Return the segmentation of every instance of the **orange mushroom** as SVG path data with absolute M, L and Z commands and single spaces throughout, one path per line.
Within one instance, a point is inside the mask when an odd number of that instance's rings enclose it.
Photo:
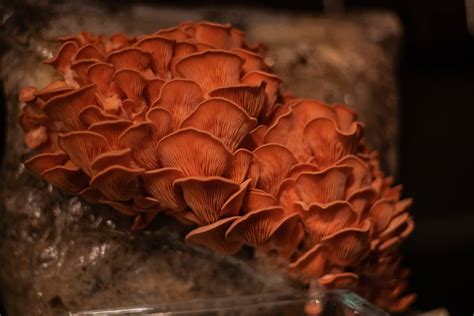
M 105 37 L 85 32 L 60 38 L 57 55 L 45 62 L 55 68 L 62 77 L 43 88 L 25 87 L 19 95 L 23 106 L 19 118 L 27 145 L 36 153 L 24 164 L 47 182 L 68 193 L 82 196 L 87 202 L 107 205 L 132 219 L 132 230 L 142 229 L 162 216 L 172 216 L 185 225 L 193 226 L 185 240 L 227 254 L 234 254 L 245 245 L 256 248 L 260 252 L 279 256 L 290 272 L 304 282 L 316 279 L 325 288 L 351 288 L 387 310 L 397 312 L 406 308 L 415 300 L 415 295 L 405 294 L 408 272 L 400 266 L 399 246 L 414 230 L 414 222 L 408 211 L 412 203 L 411 199 L 400 200 L 402 187 L 393 185 L 393 179 L 384 177 L 377 153 L 369 150 L 364 140 L 363 124 L 357 121 L 355 112 L 343 105 L 327 105 L 317 100 L 302 100 L 280 90 L 281 81 L 265 63 L 262 44 L 247 44 L 244 33 L 227 24 L 207 22 L 187 22 L 175 27 L 136 37 L 129 37 L 120 33 Z

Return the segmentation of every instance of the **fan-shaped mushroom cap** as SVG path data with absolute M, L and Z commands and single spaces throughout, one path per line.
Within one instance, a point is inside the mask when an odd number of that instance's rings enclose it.
M 327 251 L 325 247 L 321 244 L 317 244 L 310 249 L 297 259 L 296 261 L 289 264 L 289 267 L 292 272 L 302 274 L 308 278 L 317 278 L 322 276 L 325 270 L 326 266 L 327 259 L 326 255 Z
M 235 104 L 223 98 L 209 98 L 198 105 L 195 111 L 190 114 L 181 124 L 181 128 L 191 127 L 208 132 L 221 140 L 224 145 L 232 152 L 236 149 L 243 139 L 255 126 L 257 122 L 255 119 L 249 117 L 248 114 Z
M 175 27 L 174 27 L 166 29 L 160 30 L 157 32 L 155 34 L 168 38 L 176 40 L 181 41 L 188 39 L 192 36 L 179 28 Z
M 296 213 L 285 216 L 277 226 L 278 227 L 272 235 L 271 238 L 270 247 L 275 246 L 277 251 L 281 256 L 288 259 L 295 250 L 304 237 L 305 234 L 303 226 L 301 222 L 300 215 Z
M 346 195 L 349 196 L 353 193 L 363 188 L 370 186 L 373 179 L 372 175 L 369 168 L 365 162 L 357 156 L 351 155 L 347 155 L 337 162 L 336 165 L 341 166 L 348 166 L 352 168 L 351 173 L 346 184 Z
M 264 145 L 264 136 L 267 131 L 267 127 L 264 125 L 258 125 L 254 130 L 250 131 L 250 132 L 243 141 L 242 143 L 242 147 L 250 150 L 254 150 L 260 146 Z
M 58 70 L 61 74 L 65 75 L 70 67 L 73 57 L 76 53 L 79 48 L 77 44 L 71 41 L 63 43 L 58 52 L 54 57 L 50 59 L 43 62 L 52 66 Z
M 357 117 L 356 113 L 352 110 L 346 106 L 341 104 L 337 104 L 332 106 L 333 109 L 336 114 L 336 119 L 337 125 L 340 130 L 344 132 L 348 132 L 351 129 L 353 129 L 353 126 Z
M 32 98 L 29 100 L 24 100 L 23 98 L 23 102 L 28 102 L 32 101 L 34 97 L 39 98 L 44 101 L 46 102 L 50 100 L 52 98 L 56 96 L 71 92 L 74 90 L 74 86 L 69 85 L 65 82 L 60 80 L 54 82 L 39 90 L 35 89 L 33 93 Z
M 167 79 L 168 73 L 168 66 L 170 62 L 173 55 L 174 41 L 158 35 L 143 36 L 134 46 L 138 47 L 152 54 L 151 56 L 155 73 L 158 77 Z
M 358 275 L 350 272 L 344 272 L 346 273 L 327 274 L 318 279 L 318 283 L 325 289 L 337 289 L 341 288 L 348 289 L 354 288 L 359 280 Z
M 101 93 L 105 95 L 110 93 L 109 91 L 112 78 L 115 72 L 115 67 L 111 64 L 103 62 L 97 62 L 90 65 L 87 69 L 87 75 L 90 79 L 90 81 L 96 85 L 98 90 Z
M 345 195 L 345 187 L 348 176 L 351 172 L 351 168 L 347 166 L 335 166 L 320 172 L 305 172 L 300 174 L 295 181 L 295 187 L 296 191 L 300 197 L 306 204 L 317 203 L 328 203 L 337 200 L 342 200 Z
M 125 148 L 127 149 L 117 150 L 105 152 L 97 156 L 92 163 L 91 166 L 93 173 L 97 172 L 113 165 L 118 165 L 131 168 L 137 167 L 132 157 L 130 148 Z
M 59 135 L 58 140 L 58 144 L 64 152 L 68 154 L 72 161 L 87 174 L 91 175 L 91 165 L 97 156 L 110 149 L 107 139 L 103 136 L 99 134 L 87 131 L 77 131 Z
M 245 149 L 241 148 L 234 152 L 234 156 L 232 162 L 232 163 L 223 176 L 237 183 L 241 183 L 245 181 L 253 156 L 253 153 Z
M 137 71 L 132 69 L 123 68 L 117 71 L 116 71 L 112 78 L 112 79 L 126 96 L 126 99 L 132 100 L 137 103 L 138 103 L 142 100 L 141 96 L 144 89 L 148 82 L 148 81 L 141 73 Z
M 242 79 L 243 83 L 255 85 L 259 85 L 263 82 L 265 82 L 266 103 L 265 107 L 262 111 L 262 116 L 265 118 L 269 116 L 275 108 L 278 95 L 279 87 L 282 81 L 278 76 L 266 72 L 260 71 L 251 71 L 245 75 Z
M 358 214 L 358 219 L 359 221 L 367 216 L 369 210 L 374 201 L 377 196 L 376 191 L 370 186 L 368 186 L 352 193 L 347 199 L 355 213 Z
M 89 179 L 85 173 L 82 170 L 76 166 L 70 166 L 56 166 L 49 169 L 44 170 L 41 174 L 42 178 L 46 181 L 50 183 L 64 191 L 69 193 L 76 194 L 85 188 L 88 184 Z
M 229 24 L 225 25 L 216 23 L 206 22 L 200 22 L 193 26 L 194 32 L 194 38 L 198 41 L 203 43 L 208 44 L 215 48 L 222 49 L 228 49 L 232 48 L 233 44 L 231 34 L 230 32 L 231 28 Z
M 284 208 L 286 214 L 290 214 L 298 212 L 299 208 L 298 210 L 296 203 L 301 200 L 296 191 L 295 187 L 295 183 L 294 179 L 288 178 L 282 181 L 278 189 L 278 192 L 276 196 L 278 200 L 280 205 Z
M 75 61 L 82 60 L 93 59 L 98 61 L 102 61 L 104 60 L 104 56 L 103 55 L 95 45 L 91 44 L 87 44 L 79 48 L 73 58 Z
M 83 125 L 88 127 L 96 123 L 97 123 L 108 120 L 118 120 L 119 118 L 120 117 L 110 114 L 107 113 L 99 107 L 95 105 L 89 105 L 82 109 L 80 113 L 79 114 L 79 119 L 80 121 Z
M 173 119 L 171 113 L 167 110 L 160 107 L 156 107 L 149 110 L 146 115 L 147 122 L 150 122 L 153 126 L 153 139 L 157 142 L 162 138 L 167 135 L 173 131 Z
M 237 55 L 223 50 L 209 50 L 203 52 L 192 54 L 182 58 L 177 63 L 175 67 L 178 75 L 184 78 L 192 80 L 199 84 L 205 94 L 219 87 L 233 85 L 239 83 L 241 68 L 244 61 Z
M 357 264 L 368 255 L 369 249 L 369 242 L 371 226 L 370 222 L 366 222 L 361 228 L 346 228 L 322 239 L 322 243 L 326 247 L 331 250 L 328 254 L 328 256 L 332 262 L 344 266 Z
M 332 165 L 337 161 L 346 156 L 355 153 L 360 140 L 358 136 L 358 125 L 354 125 L 354 129 L 346 133 L 343 133 L 337 129 L 335 121 L 325 118 L 318 118 L 309 122 L 305 127 L 303 131 L 304 137 L 312 152 L 315 164 L 321 169 L 324 169 Z
M 269 194 L 264 191 L 256 189 L 249 189 L 246 194 L 242 204 L 242 208 L 241 210 L 244 214 L 262 209 L 270 208 L 278 205 L 278 202 L 273 195 Z
M 156 169 L 160 167 L 157 154 L 157 148 L 158 144 L 155 138 L 153 123 L 145 121 L 131 126 L 124 131 L 119 137 L 119 142 L 122 146 L 132 148 L 132 156 L 138 165 L 149 170 L 152 169 Z
M 259 117 L 261 112 L 265 105 L 265 88 L 266 84 L 264 80 L 258 85 L 248 85 L 242 84 L 231 86 L 220 87 L 209 92 L 209 96 L 214 97 L 219 97 L 227 99 L 235 103 L 246 112 L 249 116 L 254 117 Z
M 157 149 L 157 155 L 162 166 L 169 167 L 178 168 L 182 170 L 185 176 L 218 176 L 223 174 L 228 168 L 232 161 L 232 155 L 218 139 L 208 133 L 191 128 L 186 128 L 175 132 L 162 139 L 159 143 Z
M 283 145 L 289 149 L 295 156 L 299 162 L 307 162 L 312 155 L 310 147 L 305 142 L 301 142 L 304 137 L 304 130 L 307 124 L 313 120 L 319 118 L 324 118 L 335 119 L 335 112 L 328 106 L 317 101 L 309 100 L 300 100 L 289 106 L 289 111 L 280 116 L 272 126 L 270 127 L 265 135 L 265 143 L 278 143 Z
M 182 57 L 198 52 L 198 48 L 197 47 L 192 41 L 188 40 L 182 40 L 184 41 L 179 41 L 175 44 L 173 56 L 176 57 L 172 60 L 172 64 L 174 60 L 175 64 L 179 59 L 181 57 Z M 171 69 L 174 69 L 174 66 L 172 66 Z
M 413 199 L 409 198 L 407 198 L 396 202 L 395 205 L 395 212 L 396 214 L 400 214 L 407 211 L 413 204 Z
M 141 73 L 148 69 L 150 65 L 150 53 L 147 52 L 139 48 L 133 47 L 128 47 L 126 48 L 112 52 L 106 58 L 107 62 L 113 64 L 116 70 L 127 69 L 133 69 Z
M 201 219 L 201 222 L 207 224 L 212 223 L 223 217 L 236 216 L 240 210 L 240 205 L 237 203 L 225 208 L 225 203 L 236 193 L 240 191 L 241 196 L 244 193 L 237 183 L 221 177 L 209 177 L 201 178 L 191 177 L 176 180 L 173 184 L 181 189 L 186 204 L 190 207 L 197 217 Z M 242 199 L 240 199 L 240 204 L 242 203 Z
M 158 78 L 153 78 L 155 79 L 150 79 L 144 89 L 143 94 L 144 97 L 148 105 L 151 107 L 155 101 L 159 98 L 161 91 L 162 86 L 165 84 L 165 80 Z
M 78 118 L 80 113 L 85 107 L 96 103 L 96 99 L 95 94 L 96 90 L 96 86 L 92 84 L 92 85 L 85 86 L 77 90 L 51 98 L 44 106 L 43 109 L 46 114 L 50 119 L 63 122 L 70 127 L 74 129 L 79 129 L 83 126 Z
M 238 217 L 234 216 L 235 217 L 230 217 L 219 220 L 211 224 L 197 228 L 188 233 L 186 237 L 186 241 L 196 244 L 204 245 L 208 248 L 215 250 L 222 253 L 229 254 L 234 254 L 242 247 L 243 243 L 236 241 L 229 241 L 225 239 L 225 233 L 229 227 Z
M 226 239 L 229 240 L 241 241 L 246 244 L 254 247 L 268 240 L 277 229 L 283 224 L 282 220 L 284 212 L 282 208 L 278 207 L 271 207 L 250 212 L 238 219 L 234 221 L 227 231 L 226 234 Z
M 257 148 L 254 152 L 254 161 L 251 166 L 249 172 L 249 177 L 255 181 L 256 187 L 265 191 L 273 195 L 276 195 L 280 184 L 287 175 L 290 169 L 290 168 L 297 162 L 289 150 L 278 144 L 267 144 Z
M 160 95 L 157 101 L 153 103 L 152 107 L 160 107 L 169 111 L 173 118 L 173 128 L 176 129 L 189 114 L 193 112 L 203 99 L 203 95 L 200 87 L 193 81 L 182 79 L 174 79 L 169 81 L 168 81 L 162 86 Z
M 167 208 L 174 211 L 180 211 L 184 209 L 186 205 L 180 192 L 173 184 L 178 179 L 182 178 L 183 176 L 182 172 L 178 169 L 172 168 L 163 168 L 159 169 L 146 171 L 142 176 L 144 187 L 146 191 L 159 201 L 163 208 Z
M 325 205 L 321 205 L 316 203 L 309 205 L 308 209 L 302 208 L 300 211 L 305 226 L 314 243 L 318 243 L 323 238 L 333 234 L 345 228 L 357 226 L 357 214 L 352 209 L 351 205 L 344 201 L 337 201 Z
M 123 132 L 133 124 L 131 121 L 120 119 L 116 120 L 106 120 L 94 123 L 87 129 L 90 131 L 101 135 L 105 137 L 109 144 L 111 149 L 118 150 L 116 149 L 121 149 L 121 145 L 119 139 Z
M 243 66 L 243 71 L 244 73 L 248 73 L 254 71 L 267 71 L 269 70 L 268 66 L 265 65 L 264 61 L 263 56 L 247 50 L 239 48 L 236 48 L 231 50 L 245 60 L 245 62 Z
M 144 173 L 145 169 L 134 169 L 122 166 L 116 165 L 101 171 L 92 177 L 90 184 L 93 187 L 97 189 L 108 198 L 113 201 L 127 201 L 133 198 L 137 192 L 139 185 L 138 176 Z
M 380 199 L 373 204 L 369 212 L 369 217 L 374 220 L 374 231 L 377 235 L 384 230 L 387 226 L 391 220 L 395 212 L 394 202 L 386 199 Z
M 73 71 L 75 75 L 73 76 L 76 81 L 80 84 L 82 85 L 90 83 L 90 80 L 88 76 L 87 71 L 88 67 L 96 62 L 98 60 L 92 59 L 84 59 L 82 60 L 78 60 L 74 62 L 70 65 L 71 70 Z
M 68 155 L 63 152 L 57 152 L 53 153 L 44 153 L 36 155 L 32 157 L 25 162 L 25 166 L 30 169 L 39 174 L 46 170 L 57 166 L 62 165 L 69 159 Z

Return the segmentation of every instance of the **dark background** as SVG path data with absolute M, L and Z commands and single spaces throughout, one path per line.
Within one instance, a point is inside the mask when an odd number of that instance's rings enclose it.
M 452 315 L 472 315 L 474 311 L 474 272 L 474 203 L 473 199 L 474 181 L 474 122 L 474 38 L 468 31 L 466 19 L 465 2 L 461 0 L 404 0 L 394 1 L 374 0 L 370 1 L 345 1 L 345 9 L 378 8 L 390 9 L 399 14 L 404 30 L 404 36 L 399 69 L 400 106 L 401 113 L 400 128 L 400 173 L 397 180 L 405 185 L 405 195 L 415 198 L 413 212 L 417 226 L 416 231 L 405 247 L 405 261 L 412 269 L 412 290 L 420 295 L 414 307 L 423 311 L 445 306 Z M 280 10 L 307 11 L 321 12 L 323 7 L 321 1 L 292 0 L 283 2 L 259 2 L 259 6 Z M 175 1 L 171 4 L 195 5 L 200 4 L 223 6 L 223 1 Z M 233 5 L 243 3 L 235 1 L 228 2 Z M 4 116 L 0 112 L 0 123 Z

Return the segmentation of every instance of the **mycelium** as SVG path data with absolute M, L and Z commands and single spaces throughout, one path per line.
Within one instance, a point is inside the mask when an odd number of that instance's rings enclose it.
M 242 32 L 227 25 L 201 22 L 182 24 L 176 27 L 132 38 L 119 33 L 107 38 L 86 33 L 59 38 L 61 45 L 56 56 L 45 62 L 55 68 L 63 78 L 41 89 L 26 86 L 19 97 L 25 104 L 19 119 L 25 133 L 26 144 L 37 153 L 25 163 L 45 180 L 67 193 L 81 196 L 90 203 L 107 204 L 123 214 L 134 217 L 133 230 L 144 228 L 160 213 L 174 217 L 193 228 L 186 237 L 187 241 L 232 255 L 244 246 L 255 247 L 258 251 L 277 254 L 288 264 L 289 272 L 304 281 L 317 280 L 325 288 L 351 288 L 388 311 L 405 310 L 414 301 L 415 295 L 403 295 L 408 272 L 400 267 L 398 245 L 413 231 L 414 223 L 407 212 L 412 200 L 400 200 L 401 186 L 392 187 L 392 179 L 384 176 L 380 169 L 377 154 L 366 147 L 363 136 L 363 125 L 356 121 L 355 113 L 343 105 L 328 106 L 318 101 L 283 97 L 279 88 L 281 80 L 270 72 L 262 56 L 262 45 L 248 45 Z

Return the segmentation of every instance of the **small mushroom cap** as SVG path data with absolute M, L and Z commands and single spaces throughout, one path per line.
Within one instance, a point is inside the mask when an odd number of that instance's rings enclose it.
M 275 108 L 279 90 L 280 85 L 282 81 L 278 76 L 266 72 L 260 71 L 251 71 L 242 78 L 242 82 L 246 84 L 259 85 L 265 82 L 266 105 L 262 111 L 262 117 L 267 118 L 272 112 Z
M 243 71 L 244 73 L 248 73 L 254 71 L 263 71 L 267 72 L 269 71 L 269 67 L 265 64 L 263 56 L 259 54 L 254 53 L 248 50 L 240 48 L 235 48 L 231 50 L 245 60 L 245 62 L 243 66 Z
M 90 182 L 90 186 L 99 190 L 104 196 L 113 201 L 127 201 L 133 198 L 137 193 L 139 186 L 138 176 L 143 174 L 146 170 L 142 169 L 135 169 L 123 166 L 116 165 L 108 167 L 107 169 L 101 171 L 91 178 Z
M 295 188 L 297 193 L 306 204 L 317 203 L 328 203 L 332 201 L 345 199 L 345 188 L 348 177 L 351 171 L 351 168 L 347 166 L 333 166 L 321 172 L 305 172 L 300 174 L 295 181 Z
M 245 149 L 241 148 L 234 152 L 234 156 L 231 164 L 229 168 L 226 172 L 224 176 L 229 179 L 237 183 L 241 183 L 245 181 L 250 165 L 251 161 L 253 157 L 253 153 Z
M 162 168 L 154 170 L 147 170 L 142 176 L 144 188 L 147 192 L 158 200 L 163 207 L 175 211 L 182 211 L 186 206 L 180 191 L 173 185 L 176 180 L 183 177 L 183 173 L 179 169 L 173 168 Z
M 312 204 L 306 209 L 302 207 L 300 213 L 306 228 L 314 243 L 318 243 L 323 238 L 333 234 L 345 228 L 351 227 L 355 227 L 357 223 L 357 215 L 353 210 L 350 204 L 344 201 L 338 201 L 323 205 L 316 203 Z M 296 204 L 302 206 L 297 201 Z
M 238 55 L 222 50 L 208 50 L 206 51 L 189 55 L 180 59 L 175 66 L 176 72 L 180 77 L 193 80 L 199 84 L 205 94 L 219 87 L 224 86 L 234 85 L 239 83 L 241 69 L 244 62 Z
M 90 79 L 92 83 L 96 84 L 98 91 L 105 95 L 109 93 L 110 85 L 113 76 L 115 72 L 115 67 L 111 64 L 103 62 L 97 62 L 90 65 L 87 69 L 87 75 Z
M 240 210 L 240 205 L 236 202 L 226 207 L 226 202 L 233 198 L 234 193 L 243 194 L 246 187 L 241 189 L 237 183 L 221 177 L 208 177 L 202 178 L 191 177 L 174 181 L 174 185 L 180 188 L 183 194 L 183 197 L 186 203 L 203 223 L 209 224 L 214 222 L 221 218 L 237 215 Z M 240 204 L 242 203 L 242 199 L 240 199 Z
M 234 103 L 222 98 L 209 98 L 198 105 L 196 109 L 181 123 L 181 128 L 191 127 L 208 132 L 221 140 L 224 145 L 232 152 L 235 151 L 244 138 L 256 125 L 257 121 L 251 117 L 244 111 Z
M 43 110 L 50 119 L 63 122 L 70 127 L 77 130 L 81 128 L 82 124 L 78 118 L 81 111 L 86 107 L 92 104 L 96 104 L 96 85 L 91 84 L 74 91 L 51 98 L 44 106 Z
M 117 150 L 122 148 L 119 138 L 125 130 L 132 126 L 133 122 L 128 120 L 120 119 L 113 120 L 106 120 L 95 123 L 89 126 L 88 130 L 95 133 L 99 134 L 105 137 L 109 144 L 110 148 Z
M 186 128 L 173 133 L 162 139 L 159 143 L 157 149 L 157 155 L 162 166 L 167 167 L 178 168 L 182 170 L 185 176 L 200 176 L 204 177 L 211 176 L 218 176 L 223 174 L 231 164 L 233 156 L 219 140 L 210 134 L 193 128 Z
M 283 209 L 279 207 L 270 207 L 268 208 L 250 212 L 238 219 L 234 221 L 227 231 L 226 234 L 226 239 L 229 240 L 240 241 L 251 246 L 257 246 L 267 241 L 277 229 L 281 226 L 284 213 Z
M 243 244 L 238 241 L 229 241 L 225 239 L 225 233 L 229 227 L 239 216 L 235 216 L 222 219 L 208 225 L 202 226 L 191 231 L 186 237 L 186 241 L 196 244 L 203 245 L 209 248 L 225 254 L 234 254 L 241 248 Z
M 121 150 L 109 151 L 103 153 L 97 156 L 92 163 L 91 166 L 93 173 L 103 170 L 113 165 L 118 165 L 131 168 L 137 167 L 132 157 L 130 148 L 126 148 Z
M 366 186 L 368 187 L 363 188 L 352 193 L 347 199 L 355 213 L 358 214 L 358 222 L 367 217 L 368 212 L 370 208 L 377 196 L 376 191 L 370 186 Z
M 325 118 L 318 118 L 309 122 L 305 127 L 303 132 L 304 138 L 312 152 L 315 164 L 321 169 L 324 169 L 332 165 L 342 158 L 348 155 L 354 154 L 360 141 L 359 136 L 358 125 L 354 125 L 354 130 L 346 133 L 344 133 L 337 128 L 335 121 Z
M 254 159 L 251 165 L 248 176 L 254 179 L 257 188 L 261 189 L 273 195 L 276 195 L 281 182 L 285 179 L 289 171 L 294 164 L 296 164 L 296 160 L 290 151 L 281 145 L 277 144 L 267 144 L 257 148 L 254 152 Z
M 266 84 L 263 80 L 259 85 L 248 85 L 242 84 L 231 86 L 220 87 L 211 91 L 208 96 L 215 97 L 219 97 L 224 98 L 233 102 L 245 111 L 249 116 L 254 117 L 259 117 L 261 112 L 265 105 L 265 90 Z
M 370 222 L 365 222 L 361 228 L 346 228 L 322 239 L 321 243 L 331 250 L 328 254 L 329 259 L 336 264 L 344 266 L 352 265 L 356 265 L 368 255 L 369 251 L 369 243 L 371 231 L 371 226 Z
M 30 169 L 39 174 L 46 170 L 57 166 L 62 165 L 69 159 L 68 155 L 63 152 L 57 152 L 53 153 L 45 153 L 36 155 L 32 157 L 25 162 L 25 166 Z
M 56 166 L 49 169 L 44 170 L 41 174 L 42 178 L 47 182 L 52 184 L 60 189 L 64 191 L 72 194 L 76 194 L 86 188 L 88 184 L 89 179 L 85 173 L 81 169 L 76 166 Z
M 188 115 L 193 112 L 203 99 L 203 94 L 201 88 L 193 81 L 182 79 L 173 79 L 163 84 L 159 97 L 153 104 L 152 107 L 160 107 L 169 111 L 173 118 L 173 128 L 177 129 Z
M 87 131 L 77 131 L 64 134 L 60 134 L 58 138 L 58 146 L 70 157 L 73 162 L 83 170 L 86 174 L 90 175 L 92 171 L 91 165 L 95 158 L 104 152 L 109 151 L 110 147 L 106 138 L 100 134 Z
M 123 69 L 132 69 L 142 73 L 149 68 L 150 64 L 150 53 L 136 47 L 129 47 L 116 51 L 111 52 L 106 58 L 107 62 L 115 66 L 116 71 Z
M 296 261 L 289 264 L 290 271 L 294 273 L 301 274 L 307 278 L 317 278 L 322 276 L 325 270 L 326 266 L 327 259 L 326 255 L 327 251 L 325 247 L 321 244 L 317 244 L 310 249 L 297 259 Z
M 358 274 L 347 272 L 344 273 L 327 274 L 318 279 L 318 283 L 324 288 L 329 290 L 330 289 L 348 289 L 355 288 L 359 280 Z
M 78 49 L 78 45 L 72 41 L 68 41 L 63 43 L 58 52 L 54 57 L 50 59 L 43 62 L 52 66 L 57 69 L 60 73 L 65 74 L 69 68 L 73 57 L 76 53 Z
M 102 61 L 104 60 L 104 56 L 103 55 L 95 45 L 91 44 L 87 44 L 79 48 L 73 58 L 73 60 L 77 61 L 82 60 L 88 60 L 93 59 L 98 61 Z
M 244 214 L 262 209 L 270 208 L 278 205 L 278 201 L 276 199 L 273 195 L 269 194 L 264 191 L 256 189 L 249 189 L 246 194 L 242 204 L 242 211 Z
M 138 47 L 150 53 L 153 63 L 154 72 L 158 77 L 166 79 L 168 74 L 168 66 L 173 56 L 173 50 L 175 41 L 159 35 L 151 35 L 142 37 L 134 46 Z
M 148 80 L 143 76 L 141 72 L 133 69 L 122 68 L 114 73 L 112 79 L 117 85 L 120 89 L 125 95 L 127 99 L 133 100 L 135 102 L 139 102 L 142 100 L 141 97 L 143 91 L 148 82 Z
M 393 202 L 387 199 L 380 199 L 373 204 L 369 212 L 368 216 L 374 220 L 374 230 L 375 234 L 378 234 L 387 228 L 387 227 L 395 213 L 395 206 Z
M 196 41 L 204 43 L 218 49 L 228 49 L 232 48 L 233 43 L 230 30 L 231 30 L 230 25 L 226 24 L 227 25 L 222 24 L 207 22 L 201 22 L 194 25 L 194 37 Z

